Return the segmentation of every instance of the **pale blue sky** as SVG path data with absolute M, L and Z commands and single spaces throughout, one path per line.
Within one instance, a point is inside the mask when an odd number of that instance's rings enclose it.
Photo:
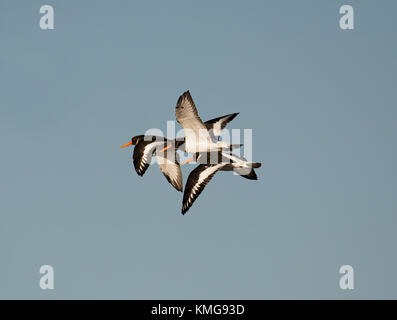
M 0 298 L 62 299 L 66 298 L 183 299 L 354 298 L 397 298 L 396 219 L 397 199 L 396 104 L 396 1 L 349 1 L 355 8 L 355 31 L 342 31 L 339 27 L 339 8 L 346 1 L 175 1 L 54 1 L 2 0 L 0 4 L 0 194 Z M 132 169 L 132 149 L 120 151 L 119 146 L 149 128 L 166 129 L 166 120 L 174 120 L 174 107 L 179 95 L 187 89 L 191 91 L 203 120 L 239 111 L 229 128 L 253 128 L 254 160 L 263 162 L 256 182 L 245 180 L 228 173 L 220 173 L 210 183 L 186 216 L 180 214 L 182 196 L 168 184 L 157 167 L 151 167 L 142 179 Z M 42 31 L 39 27 L 39 7 L 45 4 L 53 5 L 55 10 L 55 31 Z M 55 268 L 55 291 L 44 291 L 39 288 L 39 267 L 46 263 Z M 339 289 L 339 266 L 351 264 L 355 271 L 355 290 L 346 292 Z M 193 166 L 185 166 L 184 181 Z

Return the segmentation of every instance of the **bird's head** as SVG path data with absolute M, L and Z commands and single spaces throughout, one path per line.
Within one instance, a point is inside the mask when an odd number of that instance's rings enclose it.
M 141 141 L 143 137 L 142 135 L 137 135 L 139 136 L 135 136 L 131 138 L 131 141 L 124 145 L 120 146 L 120 148 L 126 147 L 130 145 L 135 145 L 139 143 Z

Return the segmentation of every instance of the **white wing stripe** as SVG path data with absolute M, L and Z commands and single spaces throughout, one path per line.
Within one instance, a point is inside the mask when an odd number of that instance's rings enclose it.
M 147 144 L 144 148 L 143 154 L 140 160 L 139 167 L 138 171 L 142 171 L 144 168 L 146 164 L 150 164 L 149 162 L 151 161 L 152 155 L 155 148 L 159 147 L 164 145 L 164 141 L 155 142 Z
M 200 186 L 204 183 L 205 179 L 206 179 L 213 174 L 223 166 L 225 165 L 223 164 L 219 164 L 217 165 L 208 167 L 200 173 L 198 179 L 192 189 L 190 194 L 186 205 L 190 205 L 194 200 L 196 194 Z

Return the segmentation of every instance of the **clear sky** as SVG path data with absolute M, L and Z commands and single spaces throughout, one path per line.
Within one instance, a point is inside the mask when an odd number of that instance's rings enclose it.
M 397 3 L 393 1 L 219 1 L 116 1 L 2 0 L 0 4 L 0 298 L 62 299 L 66 298 L 175 299 L 362 298 L 397 298 L 396 222 L 397 191 L 396 15 Z M 182 196 L 170 186 L 156 166 L 150 167 L 142 179 L 132 168 L 132 149 L 120 149 L 130 138 L 151 128 L 166 129 L 166 120 L 174 120 L 174 107 L 179 95 L 189 89 L 204 120 L 234 112 L 241 112 L 228 127 L 253 130 L 253 159 L 264 164 L 257 171 L 259 181 L 249 181 L 225 172 L 217 174 L 186 215 L 180 215 Z M 39 7 L 46 4 L 54 5 L 56 29 L 44 31 L 39 28 Z M 339 29 L 339 7 L 344 4 L 352 4 L 355 11 L 355 30 Z M 355 289 L 344 291 L 339 288 L 339 267 L 352 264 L 355 272 Z M 55 290 L 41 290 L 39 268 L 47 263 L 55 269 Z M 185 181 L 193 165 L 183 167 Z

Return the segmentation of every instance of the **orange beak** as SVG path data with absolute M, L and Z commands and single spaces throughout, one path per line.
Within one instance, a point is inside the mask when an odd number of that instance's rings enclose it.
M 126 147 L 130 145 L 132 145 L 132 141 L 131 141 L 126 144 L 119 147 L 121 148 Z
M 194 160 L 193 156 L 192 158 L 189 159 L 181 163 L 182 165 L 190 162 Z
M 160 152 L 163 152 L 167 150 L 172 147 L 172 144 L 169 145 L 161 150 Z

